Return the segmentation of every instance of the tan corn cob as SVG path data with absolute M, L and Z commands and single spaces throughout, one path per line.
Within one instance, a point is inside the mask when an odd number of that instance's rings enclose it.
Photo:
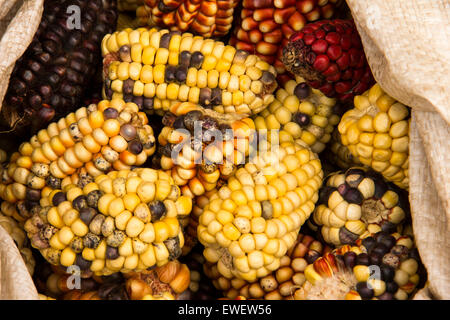
M 50 188 L 58 188 L 61 184 L 72 183 L 78 183 L 82 186 L 89 181 L 89 177 L 95 177 L 112 169 L 119 170 L 141 165 L 153 154 L 156 148 L 152 128 L 147 124 L 148 120 L 145 114 L 139 111 L 137 105 L 116 99 L 111 101 L 105 100 L 96 105 L 81 108 L 56 122 L 50 124 L 47 129 L 42 129 L 27 142 L 20 144 L 19 151 L 12 154 L 8 167 L 4 172 L 0 186 L 0 197 L 8 202 L 28 205 L 39 201 L 41 192 Z M 16 213 L 9 211 L 18 221 L 23 221 L 29 217 L 29 211 L 19 204 Z
M 141 28 L 134 30 L 128 29 L 105 36 L 102 42 L 102 51 L 104 59 L 104 97 L 122 98 L 126 101 L 133 101 L 146 111 L 163 115 L 175 102 L 192 102 L 221 113 L 237 113 L 247 115 L 255 114 L 266 108 L 274 99 L 272 93 L 276 87 L 276 72 L 274 67 L 254 56 L 217 41 L 174 31 Z
M 279 88 L 275 93 L 276 99 L 254 119 L 257 130 L 265 129 L 272 130 L 280 130 L 279 137 L 280 142 L 291 141 L 302 141 L 311 147 L 312 151 L 318 153 L 324 150 L 326 143 L 330 140 L 333 129 L 339 122 L 339 116 L 333 111 L 336 104 L 336 99 L 329 98 L 319 91 L 308 86 L 302 77 L 296 77 L 296 80 L 291 80 L 286 83 L 283 88 Z
M 220 274 L 216 266 L 209 263 L 204 265 L 204 273 L 213 280 L 213 284 L 217 289 L 222 291 L 226 298 L 235 299 L 240 296 L 249 299 L 280 300 L 287 300 L 296 299 L 297 292 L 306 280 L 303 273 L 307 265 L 313 262 L 325 252 L 331 250 L 327 247 L 324 248 L 322 244 L 310 236 L 299 233 L 297 239 L 294 244 L 281 259 L 280 268 L 269 275 L 259 279 L 255 282 L 251 283 L 235 278 L 229 279 Z
M 407 196 L 404 191 L 390 183 L 385 182 L 380 174 L 362 167 L 353 167 L 344 172 L 336 172 L 328 176 L 325 184 L 321 190 L 318 204 L 315 209 L 313 216 L 309 221 L 310 226 L 319 227 L 324 240 L 333 245 L 354 244 L 359 238 L 382 229 L 388 230 L 403 222 L 409 212 L 409 204 L 407 200 Z
M 144 6 L 139 7 L 136 13 L 141 26 L 158 26 L 180 31 L 184 32 L 188 31 L 206 37 L 219 37 L 224 36 L 228 33 L 232 26 L 234 8 L 238 5 L 238 0 L 145 0 Z
M 95 182 L 88 183 L 83 189 L 71 184 L 63 185 L 61 190 L 44 190 L 40 202 L 41 209 L 24 224 L 33 247 L 39 249 L 46 260 L 55 265 L 69 266 L 76 264 L 83 270 L 90 270 L 97 275 L 107 275 L 115 272 L 140 271 L 156 265 L 161 266 L 178 257 L 184 244 L 184 240 L 177 217 L 188 216 L 192 208 L 192 199 L 180 195 L 180 191 L 170 176 L 161 171 L 145 168 L 115 171 L 95 177 Z
M 323 174 L 318 156 L 308 148 L 295 143 L 281 143 L 278 149 L 261 152 L 253 161 L 238 169 L 235 173 L 210 201 L 199 218 L 198 235 L 199 241 L 205 246 L 204 255 L 210 263 L 217 263 L 218 271 L 226 277 L 254 281 L 279 268 L 282 258 L 294 243 L 300 228 L 311 213 L 318 198 L 318 190 L 322 182 Z
M 163 120 L 165 126 L 158 137 L 158 142 L 162 147 L 160 165 L 163 170 L 170 170 L 176 184 L 180 186 L 182 193 L 191 197 L 198 196 L 215 188 L 220 177 L 225 179 L 232 175 L 238 165 L 243 164 L 250 151 L 252 142 L 255 138 L 255 126 L 252 119 L 237 115 L 220 114 L 191 103 L 176 103 L 170 109 L 170 114 L 166 114 Z M 187 129 L 182 123 L 183 129 L 174 128 L 174 121 L 188 123 L 192 126 L 197 122 L 202 135 L 199 140 L 194 140 L 195 129 L 191 126 Z M 205 141 L 205 126 L 212 132 L 220 133 L 222 139 L 218 141 L 219 137 L 209 141 Z M 174 154 L 173 150 L 177 148 L 181 149 Z M 206 122 L 202 128 L 202 121 Z M 194 145 L 197 141 L 199 145 Z
M 388 95 L 383 90 L 377 83 L 373 87 L 360 96 L 355 96 L 354 103 L 355 108 L 348 111 L 344 114 L 338 126 L 342 142 L 361 163 L 379 172 L 388 180 L 393 182 L 402 188 L 408 190 L 409 188 L 408 170 L 409 166 L 409 136 L 410 114 L 409 108 Z

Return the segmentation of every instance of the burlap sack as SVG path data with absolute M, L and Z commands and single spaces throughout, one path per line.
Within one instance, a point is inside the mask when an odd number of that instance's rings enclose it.
M 347 0 L 362 38 L 368 60 L 376 79 L 387 92 L 397 99 L 413 108 L 412 121 L 410 132 L 410 196 L 415 236 L 420 254 L 428 272 L 429 281 L 425 289 L 416 294 L 415 299 L 450 299 L 450 131 L 449 127 L 450 119 L 450 46 L 450 4 L 448 0 Z M 43 0 L 0 0 L 0 101 L 2 101 L 14 63 L 23 53 L 30 42 L 40 20 Z M 19 253 L 8 234 L 0 226 L 0 299 L 37 299 L 37 293 Z
M 419 252 L 428 272 L 428 286 L 415 295 L 415 299 L 450 299 L 450 126 L 450 2 L 446 0 L 347 0 L 363 42 L 365 52 L 375 78 L 388 93 L 405 104 L 413 108 L 410 132 L 410 161 L 409 165 L 410 185 L 410 198 L 414 232 Z
M 43 0 L 0 0 L 0 101 L 2 101 L 9 82 L 9 78 L 14 66 L 15 62 L 24 52 L 30 43 L 38 27 L 41 18 L 43 7 Z M 4 229 L 0 226 L 0 299 L 36 299 L 38 298 L 36 289 L 19 252 L 12 239 Z
M 0 101 L 2 101 L 7 89 L 9 82 L 9 78 L 16 61 L 24 52 L 30 43 L 38 27 L 41 17 L 43 9 L 43 0 L 0 0 Z M 9 119 L 10 123 L 14 123 L 17 119 Z M 0 110 L 3 106 L 1 103 Z

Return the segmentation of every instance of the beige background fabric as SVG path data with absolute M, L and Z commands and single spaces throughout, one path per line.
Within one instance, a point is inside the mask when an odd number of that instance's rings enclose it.
M 20 253 L 9 234 L 0 226 L 0 300 L 27 300 L 38 299 L 38 294 L 33 282 Z
M 446 0 L 347 0 L 362 40 L 369 63 L 376 79 L 389 94 L 413 108 L 410 135 L 410 197 L 414 231 L 419 251 L 429 275 L 427 287 L 416 294 L 415 299 L 450 299 L 450 110 L 450 2 Z M 32 39 L 41 17 L 43 0 L 0 0 L 0 101 L 2 101 L 14 63 L 23 53 Z M 9 235 L 0 226 L 0 299 L 37 299 L 37 292 L 18 251 Z
M 390 95 L 413 108 L 411 129 L 409 173 L 410 177 L 410 198 L 414 231 L 418 249 L 428 273 L 428 286 L 416 295 L 415 299 L 450 299 L 450 112 L 450 2 L 446 0 L 347 0 L 362 40 L 367 58 L 375 78 Z
M 9 77 L 13 69 L 15 62 L 24 52 L 30 43 L 38 27 L 41 17 L 43 9 L 43 0 L 0 0 L 0 101 L 3 101 L 4 96 L 8 86 L 9 81 Z M 1 104 L 0 109 L 4 106 Z
M 2 101 L 8 85 L 10 76 L 16 60 L 23 54 L 31 41 L 38 27 L 41 18 L 43 7 L 43 0 L 0 0 L 0 101 Z M 38 298 L 36 289 L 19 252 L 12 239 L 4 229 L 0 226 L 0 299 L 18 299 L 25 300 Z

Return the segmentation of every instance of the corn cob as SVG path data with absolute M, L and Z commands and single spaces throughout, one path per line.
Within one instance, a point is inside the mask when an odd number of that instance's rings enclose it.
M 281 60 L 283 47 L 287 44 L 290 37 L 294 32 L 301 30 L 306 23 L 322 19 L 328 19 L 335 15 L 336 9 L 342 4 L 341 0 L 320 1 L 312 0 L 301 0 L 297 1 L 293 0 L 266 0 L 262 1 L 250 0 L 243 0 L 243 5 L 237 25 L 229 44 L 236 46 L 237 49 L 242 49 L 255 54 L 268 63 L 275 66 L 282 82 L 287 81 L 290 77 L 287 73 L 284 65 Z
M 272 92 L 276 89 L 276 72 L 274 68 L 257 57 L 217 41 L 174 31 L 139 28 L 135 30 L 128 29 L 105 36 L 102 43 L 102 49 L 104 60 L 104 96 L 111 98 L 122 98 L 126 101 L 134 102 L 147 112 L 163 115 L 175 102 L 189 102 L 198 104 L 221 113 L 237 113 L 247 115 L 258 113 L 269 105 L 273 100 Z
M 238 5 L 239 0 L 145 0 L 144 6 L 139 7 L 136 12 L 140 26 L 157 26 L 167 28 L 173 31 L 191 32 L 204 37 L 221 37 L 227 35 L 232 26 L 234 9 Z
M 114 171 L 96 177 L 94 181 L 81 188 L 73 184 L 63 185 L 61 190 L 45 190 L 41 196 L 40 209 L 24 225 L 33 246 L 40 250 L 45 259 L 52 264 L 66 266 L 77 265 L 83 270 L 90 270 L 97 275 L 106 275 L 116 272 L 141 271 L 155 265 L 161 266 L 178 257 L 185 242 L 177 217 L 189 215 L 192 208 L 192 199 L 180 195 L 180 191 L 169 175 L 161 171 L 145 168 Z
M 58 189 L 62 185 L 69 183 L 76 183 L 82 187 L 95 177 L 112 169 L 120 170 L 142 165 L 156 149 L 152 128 L 147 124 L 148 120 L 145 114 L 138 111 L 138 107 L 133 103 L 126 103 L 122 100 L 104 100 L 97 105 L 93 104 L 79 109 L 56 122 L 50 124 L 47 129 L 42 129 L 27 142 L 22 143 L 18 151 L 11 156 L 10 162 L 0 184 L 0 197 L 11 203 L 19 203 L 16 212 L 12 210 L 8 211 L 20 222 L 29 217 L 29 211 L 33 204 L 39 201 L 41 193 L 49 188 Z
M 388 95 L 383 90 L 377 83 L 370 90 L 366 91 L 363 95 L 355 97 L 354 102 L 355 108 L 348 111 L 344 114 L 338 127 L 343 145 L 347 146 L 352 154 L 363 164 L 382 174 L 387 180 L 391 181 L 400 187 L 407 190 L 409 189 L 408 169 L 409 167 L 409 136 L 410 114 L 409 108 Z
M 145 0 L 117 0 L 117 9 L 120 11 L 136 11 L 136 10 L 139 6 L 143 5 L 144 1 Z
M 336 100 L 327 97 L 318 90 L 309 87 L 301 77 L 296 77 L 296 81 L 292 80 L 286 82 L 284 88 L 279 88 L 275 94 L 275 99 L 268 108 L 264 110 L 258 115 L 254 119 L 257 130 L 279 130 L 279 142 L 292 141 L 302 141 L 311 147 L 312 151 L 318 153 L 323 151 L 326 143 L 330 140 L 333 127 L 339 123 L 339 117 L 336 109 L 341 106 L 336 104 Z
M 392 233 L 380 231 L 359 240 L 355 246 L 346 245 L 338 249 L 333 250 L 306 267 L 304 273 L 307 281 L 299 291 L 298 299 L 325 300 L 357 300 L 366 299 L 387 300 L 406 300 L 424 280 L 424 270 L 412 236 L 401 231 Z
M 176 184 L 179 185 L 183 194 L 192 197 L 200 195 L 215 188 L 219 178 L 229 178 L 235 171 L 237 166 L 244 163 L 245 159 L 255 146 L 255 127 L 252 119 L 237 115 L 220 114 L 191 103 L 176 103 L 170 109 L 170 113 L 166 113 L 163 119 L 164 127 L 158 137 L 159 146 L 158 153 L 160 157 L 160 165 L 163 170 L 170 170 Z
M 29 246 L 29 242 L 25 233 L 19 224 L 15 220 L 8 216 L 6 216 L 0 211 L 0 226 L 11 236 L 14 241 L 31 276 L 34 274 L 35 261 Z M 3 203 L 0 208 L 3 212 Z
M 336 165 L 340 168 L 345 170 L 355 166 L 363 166 L 361 162 L 357 158 L 353 156 L 348 148 L 342 144 L 341 137 L 337 128 L 335 128 L 331 136 L 331 139 L 329 143 L 329 148 L 325 150 L 325 156 L 327 160 L 331 163 Z
M 234 277 L 252 282 L 279 268 L 282 258 L 294 243 L 300 228 L 311 213 L 318 198 L 318 190 L 322 182 L 323 175 L 320 162 L 315 153 L 301 145 L 288 142 L 266 151 L 261 152 L 251 161 L 238 170 L 216 194 L 212 196 L 199 218 L 198 235 L 199 241 L 205 246 L 204 255 L 208 262 L 217 263 L 218 271 L 226 277 Z
M 76 109 L 81 103 L 84 95 L 93 82 L 95 71 L 101 71 L 100 58 L 101 54 L 100 47 L 101 39 L 107 34 L 113 31 L 116 24 L 116 0 L 47 0 L 44 4 L 44 11 L 40 25 L 32 42 L 22 57 L 16 62 L 4 100 L 1 114 L 3 119 L 2 128 L 18 135 L 26 135 L 33 134 L 46 125 L 54 118 L 59 118 Z M 77 6 L 80 10 L 80 20 L 74 19 L 73 6 Z M 80 26 L 75 24 L 79 20 Z
M 330 251 L 330 247 L 324 247 L 321 243 L 310 236 L 302 234 L 299 234 L 294 244 L 281 259 L 280 268 L 269 275 L 262 278 L 255 282 L 251 283 L 235 278 L 229 279 L 220 274 L 216 266 L 210 263 L 204 264 L 204 272 L 212 279 L 215 287 L 223 292 L 226 298 L 235 299 L 240 296 L 251 299 L 278 300 L 287 300 L 296 299 L 297 292 L 306 280 L 303 273 L 307 265 L 312 263 L 324 253 Z
M 386 231 L 390 231 L 398 224 L 402 223 L 409 213 L 409 204 L 405 192 L 391 183 L 387 183 L 380 174 L 362 167 L 349 168 L 345 173 L 337 172 L 328 176 L 320 192 L 319 201 L 312 218 L 308 223 L 314 229 L 320 227 L 320 231 L 325 241 L 333 245 L 353 244 L 360 238 L 381 228 Z

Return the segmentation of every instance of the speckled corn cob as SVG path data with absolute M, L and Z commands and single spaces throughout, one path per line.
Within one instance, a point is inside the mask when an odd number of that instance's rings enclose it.
M 300 228 L 314 209 L 314 205 L 318 198 L 318 190 L 322 182 L 323 175 L 320 162 L 316 154 L 309 149 L 298 144 L 288 142 L 280 145 L 278 150 L 263 151 L 251 162 L 240 168 L 236 172 L 210 201 L 199 218 L 198 235 L 199 241 L 205 246 L 204 255 L 209 262 L 217 264 L 218 271 L 226 277 L 254 281 L 267 275 L 280 267 L 281 259 L 295 242 Z
M 141 26 L 158 26 L 180 31 L 184 32 L 188 31 L 206 37 L 219 37 L 224 36 L 228 33 L 232 26 L 234 9 L 239 1 L 237 0 L 145 0 L 145 5 L 138 8 L 136 12 L 139 22 Z
M 135 11 L 139 6 L 143 5 L 144 1 L 145 0 L 117 0 L 117 9 L 120 11 Z
M 301 77 L 296 77 L 296 80 L 291 80 L 287 82 L 283 88 L 279 88 L 275 93 L 276 99 L 254 119 L 257 130 L 265 129 L 274 130 L 280 130 L 279 137 L 280 142 L 291 141 L 302 141 L 311 147 L 312 151 L 318 153 L 324 150 L 326 143 L 330 140 L 333 127 L 339 123 L 339 116 L 335 113 L 336 105 L 336 100 L 327 97 L 318 90 L 309 87 Z
M 24 224 L 33 247 L 39 249 L 44 257 L 52 264 L 66 266 L 77 265 L 83 270 L 90 270 L 97 275 L 107 275 L 115 272 L 140 271 L 156 265 L 161 266 L 178 257 L 184 244 L 184 238 L 177 218 L 188 215 L 192 208 L 192 199 L 180 195 L 180 191 L 169 175 L 161 171 L 145 168 L 114 171 L 97 176 L 94 182 L 87 184 L 83 189 L 71 184 L 65 186 L 60 190 L 44 190 L 40 202 L 41 209 Z
M 346 112 L 343 116 L 338 126 L 342 142 L 361 163 L 379 172 L 388 180 L 393 182 L 400 187 L 407 190 L 409 189 L 408 169 L 409 167 L 409 136 L 410 114 L 409 108 L 388 95 L 383 90 L 377 83 L 372 88 L 363 94 L 354 98 L 354 104 L 355 108 Z
M 31 251 L 29 247 L 29 242 L 25 233 L 21 227 L 15 220 L 10 217 L 5 215 L 2 213 L 4 208 L 3 203 L 2 203 L 0 208 L 2 212 L 0 212 L 0 226 L 11 236 L 15 243 L 19 251 L 30 274 L 32 276 L 34 272 L 35 262 L 34 258 Z
M 162 115 L 176 102 L 192 102 L 221 113 L 236 113 L 248 115 L 255 114 L 266 108 L 274 99 L 272 92 L 276 89 L 275 68 L 255 56 L 213 40 L 174 31 L 140 28 L 135 30 L 128 29 L 105 36 L 102 43 L 102 51 L 104 59 L 104 96 L 110 98 L 122 98 L 126 101 L 132 101 L 145 111 Z
M 97 105 L 93 104 L 79 109 L 56 122 L 50 124 L 47 129 L 42 129 L 27 142 L 22 143 L 18 151 L 11 156 L 10 162 L 0 184 L 0 197 L 11 203 L 25 202 L 24 206 L 17 206 L 19 211 L 19 222 L 29 217 L 27 211 L 32 204 L 40 200 L 42 191 L 49 189 L 59 189 L 63 184 L 83 182 L 87 176 L 96 177 L 112 169 L 119 170 L 141 165 L 153 154 L 156 148 L 152 128 L 147 124 L 148 120 L 145 114 L 138 111 L 137 105 L 116 99 L 111 101 L 106 100 L 102 101 Z
M 221 114 L 190 103 L 176 103 L 170 109 L 170 113 L 166 113 L 163 119 L 164 127 L 158 137 L 158 141 L 161 147 L 158 154 L 161 158 L 160 165 L 163 170 L 170 170 L 176 184 L 180 186 L 182 193 L 191 197 L 198 196 L 215 188 L 220 177 L 227 179 L 235 172 L 237 165 L 243 164 L 250 151 L 252 142 L 255 138 L 255 126 L 252 119 L 236 115 Z
M 348 169 L 345 173 L 337 172 L 328 176 L 320 193 L 319 201 L 312 218 L 308 223 L 314 228 L 320 227 L 320 231 L 325 241 L 333 245 L 353 244 L 360 238 L 379 229 L 390 231 L 398 224 L 404 221 L 409 212 L 409 205 L 406 193 L 391 183 L 387 183 L 380 174 L 365 168 L 356 167 Z
M 280 260 L 281 260 L 279 269 L 253 283 L 245 282 L 247 281 L 235 278 L 229 279 L 220 274 L 216 266 L 210 263 L 204 264 L 204 272 L 212 279 L 215 287 L 223 292 L 226 298 L 235 299 L 240 296 L 251 299 L 278 300 L 289 300 L 296 299 L 297 292 L 304 283 L 306 279 L 303 273 L 307 265 L 312 263 L 324 253 L 329 251 L 331 248 L 325 247 L 318 241 L 307 235 L 299 234 L 294 244 Z
M 299 291 L 298 299 L 323 300 L 366 300 L 370 299 L 381 300 L 405 300 L 412 295 L 418 285 L 423 279 L 423 267 L 412 236 L 402 231 L 391 233 L 385 232 L 379 232 L 372 234 L 361 240 L 354 246 L 346 245 L 325 255 L 306 267 L 304 272 L 307 281 Z

